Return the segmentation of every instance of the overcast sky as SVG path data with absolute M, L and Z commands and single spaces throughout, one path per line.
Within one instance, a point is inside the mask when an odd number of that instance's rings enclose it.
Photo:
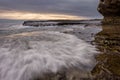
M 71 15 L 76 16 L 80 16 L 91 17 L 98 18 L 102 16 L 97 12 L 97 7 L 99 0 L 0 0 L 0 13 L 10 11 L 22 11 L 34 13 L 45 13 L 60 14 Z

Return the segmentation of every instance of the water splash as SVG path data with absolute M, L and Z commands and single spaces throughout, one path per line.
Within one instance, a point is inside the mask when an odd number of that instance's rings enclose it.
M 29 32 L 11 35 L 0 39 L 0 80 L 29 80 L 33 78 L 34 76 L 39 75 L 39 76 L 43 74 L 44 73 L 50 72 L 55 73 L 63 68 L 76 67 L 78 67 L 82 69 L 85 68 L 87 69 L 91 67 L 94 63 L 94 59 L 93 57 L 96 52 L 97 54 L 95 47 L 83 41 L 72 35 L 58 32 L 48 31 L 41 31 L 39 32 Z

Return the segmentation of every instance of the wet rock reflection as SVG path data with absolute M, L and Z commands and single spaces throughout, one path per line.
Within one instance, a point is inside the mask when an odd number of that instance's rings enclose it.
M 101 52 L 101 54 L 97 55 L 96 59 L 98 62 L 98 63 L 91 72 L 94 77 L 95 80 L 120 80 L 120 25 L 102 25 L 103 30 L 96 35 L 95 40 L 96 43 L 98 48 Z

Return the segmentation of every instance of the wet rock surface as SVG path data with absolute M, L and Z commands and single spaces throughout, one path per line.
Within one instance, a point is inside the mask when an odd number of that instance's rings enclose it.
M 104 17 L 103 23 L 110 24 L 120 24 L 120 0 L 100 0 L 99 7 L 98 5 L 98 10 Z
M 96 44 L 98 48 L 101 52 L 101 54 L 97 55 L 96 59 L 98 62 L 98 63 L 91 72 L 92 72 L 93 76 L 95 76 L 95 80 L 120 80 L 120 26 L 118 25 L 102 25 L 102 29 L 104 29 L 96 35 L 95 40 Z
M 44 76 L 40 78 L 34 78 L 31 80 L 93 80 L 93 79 L 90 73 L 86 73 L 77 69 L 69 69 L 67 70 L 66 70 L 59 72 L 55 74 L 51 73 L 47 74 Z

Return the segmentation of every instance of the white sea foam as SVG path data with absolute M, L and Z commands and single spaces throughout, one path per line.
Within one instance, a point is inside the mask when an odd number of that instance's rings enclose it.
M 13 30 L 12 29 L 14 30 L 17 29 L 30 28 L 32 26 L 28 26 L 18 25 L 13 25 L 8 28 L 9 29 Z
M 48 32 L 43 31 L 41 32 L 34 32 L 22 33 L 8 36 L 5 38 L 0 39 L 0 80 L 29 80 L 33 77 L 37 75 L 41 75 L 44 73 L 51 72 L 55 73 L 63 68 L 76 67 L 78 67 L 82 69 L 86 67 L 91 67 L 92 64 L 94 64 L 94 59 L 93 57 L 96 52 L 96 48 L 89 44 L 88 44 L 85 42 L 72 35 L 57 32 L 47 31 Z

